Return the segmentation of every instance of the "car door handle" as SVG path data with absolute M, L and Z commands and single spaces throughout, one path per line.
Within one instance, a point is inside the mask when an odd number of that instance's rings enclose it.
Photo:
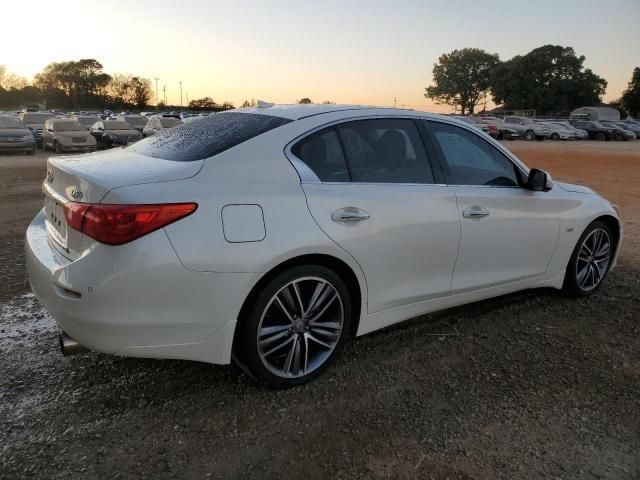
M 343 223 L 355 223 L 363 221 L 369 219 L 370 215 L 365 211 L 355 207 L 346 207 L 335 211 L 331 216 L 332 220 L 336 222 Z
M 473 219 L 486 217 L 490 215 L 490 211 L 485 208 L 476 206 L 473 206 L 463 211 L 463 218 L 469 218 Z

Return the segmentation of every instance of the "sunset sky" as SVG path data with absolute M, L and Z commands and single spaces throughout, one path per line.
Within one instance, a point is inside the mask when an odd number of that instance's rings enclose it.
M 30 78 L 50 62 L 93 57 L 101 61 L 107 73 L 130 73 L 150 78 L 159 77 L 160 91 L 165 84 L 169 103 L 179 103 L 179 80 L 190 99 L 208 95 L 218 102 L 230 101 L 239 106 L 244 99 L 259 99 L 288 104 L 306 96 L 315 101 L 392 105 L 396 96 L 397 104 L 423 110 L 449 111 L 448 107 L 434 106 L 422 96 L 430 80 L 432 67 L 442 53 L 465 47 L 478 47 L 499 55 L 504 60 L 548 43 L 574 47 L 577 53 L 586 56 L 585 65 L 610 82 L 604 99 L 617 99 L 628 82 L 634 67 L 640 65 L 640 0 L 538 0 L 531 2 L 488 0 L 479 1 L 357 0 L 287 1 L 247 0 L 219 1 L 211 0 L 107 0 L 96 2 L 77 0 L 39 1 L 1 3 L 3 42 L 0 61 L 10 71 Z

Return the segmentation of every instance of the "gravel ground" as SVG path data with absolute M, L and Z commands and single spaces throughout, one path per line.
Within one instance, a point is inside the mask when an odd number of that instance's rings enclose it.
M 0 303 L 0 478 L 243 478 L 484 479 L 489 478 L 640 479 L 640 256 L 626 245 L 619 267 L 610 274 L 602 288 L 589 299 L 568 299 L 551 290 L 524 292 L 432 315 L 357 340 L 346 348 L 334 367 L 312 384 L 293 390 L 275 391 L 260 388 L 236 369 L 191 362 L 119 358 L 95 353 L 63 358 L 57 349 L 57 331 L 51 318 L 26 289 L 21 250 L 23 228 L 42 202 L 37 193 L 43 173 L 42 156 L 33 158 L 0 157 L 0 239 L 2 243 Z M 640 141 L 638 147 L 620 158 L 619 178 L 605 194 L 625 195 L 623 214 L 635 247 L 638 218 L 624 215 L 640 209 L 637 178 L 640 167 Z M 551 147 L 565 155 L 558 177 L 572 181 L 571 161 L 583 172 L 584 160 L 575 144 L 526 144 L 514 142 L 506 144 L 530 158 L 552 156 Z

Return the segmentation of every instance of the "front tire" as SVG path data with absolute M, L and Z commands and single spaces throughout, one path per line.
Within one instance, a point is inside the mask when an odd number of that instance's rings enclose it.
M 532 130 L 527 130 L 525 133 L 525 140 L 530 141 L 532 141 L 536 139 L 536 136 L 534 131 Z
M 594 221 L 584 231 L 577 243 L 566 270 L 563 291 L 572 296 L 587 296 L 593 293 L 601 284 L 609 270 L 614 249 L 613 235 L 609 225 L 601 221 Z
M 257 296 L 244 318 L 240 320 L 233 353 L 240 358 L 242 366 L 258 381 L 274 388 L 287 388 L 307 383 L 322 373 L 336 357 L 350 333 L 352 308 L 348 290 L 342 279 L 333 271 L 320 265 L 301 265 L 281 273 L 268 282 Z
M 556 141 L 560 140 L 560 138 L 559 134 L 554 132 L 553 134 L 552 132 L 550 139 L 554 141 Z
M 602 141 L 606 140 L 606 136 L 604 133 L 600 132 L 597 132 L 594 138 L 597 141 Z

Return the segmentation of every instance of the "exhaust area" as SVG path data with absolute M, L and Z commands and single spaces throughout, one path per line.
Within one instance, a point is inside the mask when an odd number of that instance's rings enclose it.
M 78 342 L 63 331 L 59 336 L 59 340 L 61 351 L 64 356 L 74 355 L 89 352 L 90 350 L 85 347 Z

